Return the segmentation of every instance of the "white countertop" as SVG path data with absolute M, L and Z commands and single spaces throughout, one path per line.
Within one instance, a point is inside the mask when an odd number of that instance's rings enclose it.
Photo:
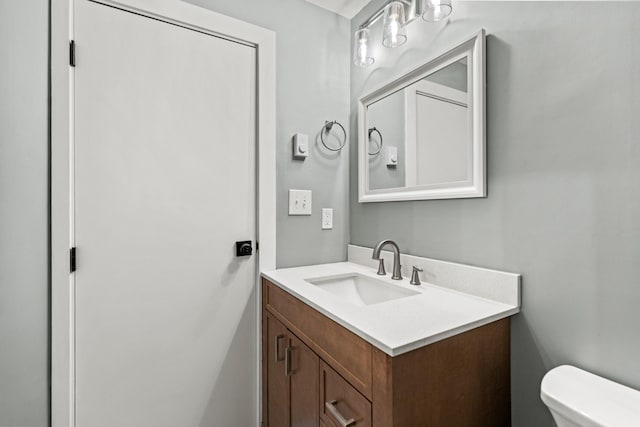
M 404 277 L 402 281 L 391 280 L 389 274 L 377 277 L 375 269 L 351 262 L 336 263 L 281 269 L 263 272 L 262 276 L 309 305 L 391 356 L 396 356 L 503 318 L 508 317 L 519 312 L 519 306 L 508 304 L 446 288 L 425 283 L 419 286 L 410 285 L 408 278 Z M 420 293 L 421 294 L 361 307 L 342 301 L 335 295 L 306 281 L 305 279 L 344 274 L 357 273 Z

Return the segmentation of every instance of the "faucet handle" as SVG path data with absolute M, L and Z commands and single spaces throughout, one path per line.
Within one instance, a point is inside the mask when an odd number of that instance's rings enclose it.
M 386 271 L 384 265 L 384 260 L 385 259 L 381 258 L 379 260 L 379 265 L 377 273 L 377 275 L 386 275 Z
M 411 277 L 410 284 L 413 285 L 419 285 L 421 284 L 419 274 L 419 272 L 421 272 L 424 270 L 414 266 L 413 267 L 412 275 Z

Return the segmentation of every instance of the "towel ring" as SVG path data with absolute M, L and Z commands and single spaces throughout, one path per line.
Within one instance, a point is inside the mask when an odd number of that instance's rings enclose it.
M 322 143 L 325 148 L 331 151 L 336 152 L 340 151 L 344 147 L 346 143 L 346 132 L 344 127 L 336 120 L 332 121 L 325 121 L 325 124 L 322 129 L 320 133 L 320 138 Z M 337 124 L 342 131 L 344 137 L 342 142 L 340 146 L 336 148 L 329 147 L 326 143 L 324 139 L 324 134 L 331 132 L 332 126 Z
M 379 141 L 377 144 L 377 151 L 367 153 L 370 155 L 375 155 L 379 154 L 382 148 L 383 142 L 383 138 L 381 132 L 375 127 L 368 129 L 368 139 L 370 143 L 371 141 L 371 135 L 374 131 L 375 132 L 379 135 Z

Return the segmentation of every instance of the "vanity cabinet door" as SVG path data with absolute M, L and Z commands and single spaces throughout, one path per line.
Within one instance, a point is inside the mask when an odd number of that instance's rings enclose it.
M 319 417 L 318 405 L 317 405 L 319 393 L 319 357 L 308 347 L 290 332 L 290 405 L 291 427 L 318 427 Z
M 289 378 L 286 374 L 285 369 L 285 357 L 289 344 L 289 334 L 284 325 L 269 314 L 268 313 L 263 317 L 265 332 L 265 341 L 263 347 L 263 355 L 264 377 L 266 385 L 265 408 L 264 418 L 266 418 L 266 427 L 285 427 L 290 425 L 289 398 Z
M 319 357 L 272 315 L 266 312 L 263 318 L 264 325 L 263 345 L 264 389 L 265 393 L 263 418 L 267 427 L 319 427 L 319 412 L 317 403 L 319 394 Z

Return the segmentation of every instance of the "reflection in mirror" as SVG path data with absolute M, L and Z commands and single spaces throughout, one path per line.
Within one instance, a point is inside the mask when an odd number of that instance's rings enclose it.
M 360 98 L 358 105 L 358 180 L 359 202 L 373 202 L 481 197 L 486 197 L 485 119 L 485 69 L 484 52 L 485 34 L 482 30 L 476 35 L 402 76 Z
M 470 179 L 472 150 L 467 90 L 469 75 L 467 64 L 469 59 L 465 57 L 436 71 L 422 79 L 367 106 L 367 126 L 369 130 L 375 128 L 378 132 L 369 132 L 369 190 L 422 186 L 436 186 L 466 182 Z

